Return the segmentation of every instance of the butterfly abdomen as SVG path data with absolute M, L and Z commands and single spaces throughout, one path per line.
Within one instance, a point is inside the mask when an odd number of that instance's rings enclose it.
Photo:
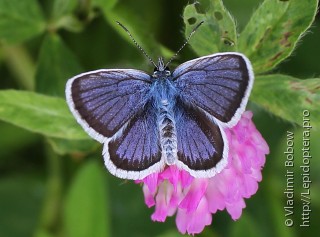
M 175 162 L 177 158 L 177 138 L 176 133 L 175 120 L 173 114 L 172 105 L 171 107 L 167 99 L 161 99 L 160 103 L 159 104 L 159 110 L 158 120 L 160 136 L 160 141 L 162 150 L 162 154 L 164 157 L 167 164 L 170 165 L 175 164 Z

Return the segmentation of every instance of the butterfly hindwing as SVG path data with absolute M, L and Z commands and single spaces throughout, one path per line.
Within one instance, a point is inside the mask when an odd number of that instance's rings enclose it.
M 253 82 L 253 75 L 251 65 L 248 59 L 243 55 L 239 53 L 219 53 L 192 60 L 182 64 L 174 70 L 172 74 L 173 80 L 185 103 L 189 103 L 199 107 L 218 120 L 222 123 L 231 126 L 235 125 L 238 121 L 246 106 Z
M 203 111 L 192 106 L 189 106 L 178 99 L 176 105 L 175 114 L 176 120 L 176 124 L 178 156 L 178 160 L 177 165 L 182 168 L 188 171 L 192 176 L 200 178 L 211 177 L 220 172 L 225 166 L 228 153 L 228 143 L 225 135 L 223 131 L 219 126 L 219 125 L 206 116 Z
M 112 139 L 104 145 L 104 152 L 105 163 L 109 170 L 115 175 L 122 178 L 136 179 L 145 177 L 147 175 L 153 172 L 160 171 L 164 166 L 164 160 L 161 160 L 161 148 L 159 142 L 159 134 L 157 124 L 156 110 L 152 107 L 151 102 L 148 102 L 143 111 L 135 115 L 125 128 L 117 134 L 114 139 Z
M 69 80 L 66 89 L 66 95 L 68 104 L 72 112 L 78 121 L 82 126 L 93 138 L 103 143 L 106 138 L 110 138 L 118 131 L 137 113 L 141 111 L 146 102 L 151 82 L 150 76 L 142 71 L 126 69 L 115 69 L 111 70 L 99 70 L 81 74 Z

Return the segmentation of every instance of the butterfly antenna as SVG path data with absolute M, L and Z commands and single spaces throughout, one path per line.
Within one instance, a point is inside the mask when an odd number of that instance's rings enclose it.
M 193 34 L 197 31 L 197 30 L 204 22 L 205 21 L 201 21 L 191 32 L 187 38 L 185 42 L 180 48 L 171 58 L 167 63 L 164 68 L 166 68 L 179 53 L 188 43 Z
M 125 30 L 131 39 L 138 48 L 138 49 L 142 51 L 142 52 L 149 60 L 156 68 L 158 68 L 157 66 L 151 58 L 144 50 L 136 41 L 131 34 L 127 28 L 119 22 L 117 20 L 116 23 Z

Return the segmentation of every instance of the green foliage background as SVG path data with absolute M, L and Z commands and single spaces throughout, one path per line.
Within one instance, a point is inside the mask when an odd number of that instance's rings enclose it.
M 217 213 L 213 218 L 213 223 L 199 236 L 281 236 L 285 237 L 314 236 L 319 232 L 320 204 L 320 149 L 317 145 L 320 138 L 320 46 L 320 18 L 315 16 L 318 0 L 250 0 L 236 1 L 204 0 L 195 5 L 186 0 L 22 0 L 0 0 L 0 196 L 0 237 L 34 236 L 39 237 L 68 236 L 73 237 L 142 236 L 174 237 L 179 236 L 172 217 L 164 223 L 153 223 L 150 218 L 152 210 L 145 207 L 141 187 L 130 181 L 123 181 L 112 176 L 104 169 L 100 145 L 85 134 L 70 113 L 64 99 L 64 88 L 67 79 L 81 72 L 103 68 L 135 68 L 152 72 L 152 66 L 132 43 L 128 36 L 114 21 L 119 21 L 125 25 L 154 60 L 161 55 L 168 59 L 182 44 L 197 22 L 205 21 L 190 41 L 190 46 L 184 49 L 172 64 L 171 68 L 187 60 L 221 51 L 237 51 L 246 54 L 253 63 L 256 78 L 248 109 L 254 111 L 254 121 L 270 146 L 271 153 L 267 159 L 258 193 L 247 201 L 241 218 L 234 223 L 225 211 Z M 311 142 L 311 212 L 309 228 L 300 228 L 302 207 L 300 196 L 302 189 L 301 176 L 302 112 L 305 108 L 311 112 L 312 135 Z M 291 130 L 295 135 L 295 186 L 294 227 L 285 227 L 285 168 L 286 132 Z

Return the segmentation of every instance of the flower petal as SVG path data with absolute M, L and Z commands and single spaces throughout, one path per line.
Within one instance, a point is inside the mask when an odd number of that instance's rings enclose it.
M 165 221 L 167 216 L 171 216 L 177 213 L 176 220 L 176 224 L 178 229 L 181 233 L 196 234 L 201 232 L 205 226 L 211 224 L 213 214 L 220 210 L 226 209 L 234 221 L 241 217 L 245 203 L 244 198 L 249 198 L 258 191 L 258 184 L 262 179 L 261 171 L 265 162 L 265 157 L 269 152 L 269 147 L 251 120 L 253 115 L 252 112 L 243 112 L 243 114 L 237 125 L 225 131 L 229 144 L 228 164 L 220 173 L 211 178 L 205 179 L 200 179 L 192 177 L 187 171 L 179 170 L 176 166 L 172 165 L 167 167 L 160 173 L 151 174 L 140 182 L 144 182 L 143 189 L 146 205 L 149 207 L 155 205 L 155 211 L 152 215 L 152 220 L 161 222 Z
M 179 231 L 184 234 L 187 233 L 193 235 L 193 234 L 197 234 L 202 232 L 205 226 L 210 225 L 212 221 L 212 216 L 210 212 L 208 210 L 208 202 L 206 198 L 202 198 L 197 208 L 194 212 L 190 213 L 189 213 L 184 209 L 179 209 L 177 215 L 176 220 L 176 224 Z
M 206 190 L 208 183 L 208 179 L 194 179 L 188 192 L 182 201 L 179 206 L 179 208 L 186 209 L 187 213 L 194 212 L 198 206 Z
M 242 198 L 240 199 L 236 202 L 231 203 L 227 203 L 226 208 L 228 212 L 231 216 L 233 220 L 235 220 L 239 219 L 242 213 L 242 209 L 246 206 L 244 201 Z
M 155 205 L 154 195 L 151 193 L 147 185 L 143 185 L 143 190 L 145 201 L 146 204 L 149 208 Z

